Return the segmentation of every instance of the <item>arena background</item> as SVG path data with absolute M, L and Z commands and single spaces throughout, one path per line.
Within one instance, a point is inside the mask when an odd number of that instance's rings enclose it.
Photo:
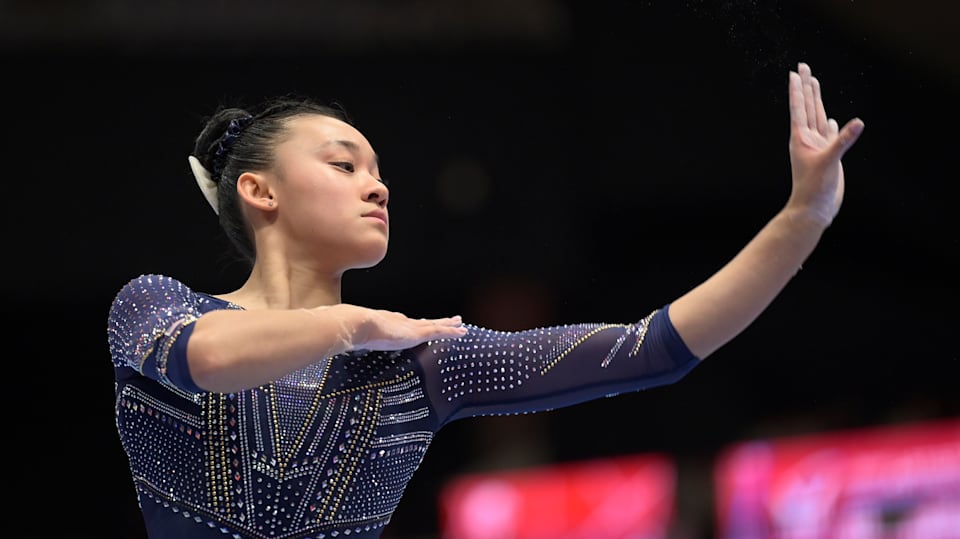
M 295 92 L 342 104 L 381 155 L 383 173 L 391 182 L 391 251 L 379 267 L 346 276 L 344 300 L 425 317 L 461 313 L 470 322 L 501 329 L 584 321 L 634 321 L 719 270 L 784 203 L 789 190 L 787 71 L 805 60 L 821 80 L 828 113 L 842 122 L 858 115 L 866 121 L 866 132 L 844 160 L 848 188 L 842 211 L 802 270 L 761 319 L 678 384 L 534 415 L 466 420 L 440 431 L 383 538 L 438 538 L 437 494 L 457 474 L 652 452 L 667 452 L 679 463 L 676 539 L 714 536 L 712 470 L 718 451 L 741 440 L 914 422 L 959 416 L 956 295 L 957 264 L 956 133 L 960 65 L 956 6 L 943 2 L 626 2 L 582 3 L 556 0 L 357 2 L 100 2 L 0 2 L 0 57 L 4 66 L 5 232 L 6 435 L 9 537 L 144 537 L 126 462 L 113 423 L 113 378 L 106 342 L 106 317 L 111 299 L 127 280 L 142 273 L 168 273 L 203 291 L 223 292 L 239 285 L 243 276 L 192 178 L 186 159 L 204 117 L 222 102 L 247 102 L 268 94 Z

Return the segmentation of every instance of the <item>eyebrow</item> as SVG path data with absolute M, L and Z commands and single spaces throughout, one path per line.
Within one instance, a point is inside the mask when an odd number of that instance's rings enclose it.
M 327 142 L 322 145 L 324 147 L 333 144 L 341 146 L 347 149 L 353 153 L 358 154 L 362 151 L 359 145 L 352 141 L 348 140 L 335 139 Z M 373 157 L 374 163 L 379 167 L 379 157 L 374 151 Z

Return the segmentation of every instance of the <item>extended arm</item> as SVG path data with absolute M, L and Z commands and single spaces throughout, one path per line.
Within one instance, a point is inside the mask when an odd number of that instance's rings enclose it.
M 679 380 L 699 364 L 699 359 L 690 353 L 670 323 L 669 304 L 633 324 L 605 323 L 585 323 L 537 328 L 513 332 L 497 331 L 473 326 L 465 337 L 453 340 L 431 342 L 415 351 L 425 377 L 425 388 L 436 412 L 437 428 L 456 419 L 481 415 L 497 415 L 535 412 L 573 405 L 584 401 L 671 384 Z
M 458 317 L 434 319 L 412 319 L 400 313 L 342 304 L 305 309 L 266 309 L 246 310 L 218 307 L 205 296 L 194 292 L 181 282 L 163 275 L 147 274 L 131 280 L 121 290 L 112 302 L 108 319 L 108 341 L 114 366 L 130 368 L 150 378 L 191 391 L 233 392 L 260 386 L 333 355 L 356 349 L 379 350 L 401 350 L 432 339 L 455 338 L 467 333 Z
M 673 302 L 670 313 L 675 328 L 692 352 L 700 358 L 705 358 L 745 329 L 777 296 L 811 253 L 838 211 L 843 198 L 844 180 L 840 159 L 861 134 L 864 123 L 858 119 L 851 120 L 840 130 L 835 120 L 826 118 L 819 83 L 806 64 L 800 63 L 797 71 L 789 73 L 790 133 L 789 144 L 792 178 L 792 190 L 787 204 L 741 251 L 714 275 Z
M 187 346 L 187 361 L 192 379 L 200 387 L 210 391 L 227 392 L 259 386 L 324 358 L 355 349 L 400 350 L 431 339 L 461 337 L 467 330 L 461 326 L 459 317 L 436 319 L 412 319 L 395 312 L 365 308 L 347 304 L 338 304 L 310 309 L 264 310 L 222 310 L 208 313 L 197 320 Z

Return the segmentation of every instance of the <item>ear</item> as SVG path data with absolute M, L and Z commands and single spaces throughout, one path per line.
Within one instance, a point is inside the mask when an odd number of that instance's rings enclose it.
M 244 172 L 238 177 L 237 184 L 237 189 L 238 195 L 243 202 L 256 209 L 263 211 L 273 211 L 276 207 L 271 180 L 263 174 L 251 172 Z

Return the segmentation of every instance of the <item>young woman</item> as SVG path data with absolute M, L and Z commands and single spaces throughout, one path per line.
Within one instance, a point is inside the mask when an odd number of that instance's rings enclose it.
M 374 266 L 386 255 L 389 235 L 388 194 L 372 144 L 338 110 L 305 101 L 277 99 L 254 111 L 218 110 L 199 135 L 189 164 L 229 238 L 252 265 L 241 288 L 218 296 L 198 291 L 167 275 L 140 275 L 121 288 L 109 312 L 108 339 L 116 376 L 116 420 L 150 538 L 311 538 L 380 536 L 435 434 L 449 422 L 470 416 L 534 412 L 675 382 L 745 328 L 767 307 L 808 257 L 840 208 L 845 183 L 840 159 L 860 135 L 864 124 L 857 118 L 841 127 L 824 112 L 818 81 L 803 63 L 789 73 L 791 193 L 783 208 L 721 270 L 671 303 L 641 312 L 629 323 L 585 323 L 506 332 L 469 325 L 458 317 L 421 319 L 342 302 L 340 281 L 347 270 Z

